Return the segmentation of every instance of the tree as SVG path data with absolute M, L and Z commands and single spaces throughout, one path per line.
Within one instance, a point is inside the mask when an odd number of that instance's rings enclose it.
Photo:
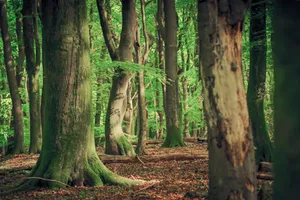
M 14 154 L 23 153 L 24 149 L 24 134 L 23 117 L 23 113 L 21 104 L 21 100 L 20 96 L 18 92 L 18 87 L 12 54 L 11 41 L 10 42 L 9 30 L 7 20 L 6 5 L 5 1 L 1 0 L 0 3 L 0 14 L 1 12 L 0 26 L 3 43 L 3 47 L 5 64 L 10 93 L 12 101 L 13 107 L 13 111 L 12 109 L 13 114 L 14 136 L 14 145 L 11 153 Z
M 115 71 L 107 109 L 105 125 L 105 136 L 106 140 L 105 153 L 116 155 L 134 155 L 135 153 L 131 144 L 127 140 L 122 129 L 122 125 L 127 105 L 127 97 L 126 93 L 128 88 L 129 83 L 132 77 L 130 73 L 119 68 Z M 134 45 L 135 32 L 137 24 L 136 19 L 135 0 L 122 0 L 122 29 L 119 48 L 117 49 L 115 44 L 114 35 L 111 29 L 110 25 L 104 5 L 104 0 L 97 0 L 97 5 L 99 13 L 101 26 L 102 28 L 103 34 L 110 56 L 113 61 L 132 62 L 132 52 Z
M 256 153 L 256 162 L 266 161 L 271 163 L 273 152 L 272 145 L 269 137 L 266 125 L 264 111 L 264 104 L 266 73 L 266 2 L 262 2 L 261 0 L 253 0 L 250 12 L 250 40 L 251 44 L 250 55 L 250 72 L 248 84 L 247 98 L 249 114 L 251 121 L 253 136 L 254 140 L 254 144 L 256 148 L 255 155 Z
M 242 71 L 241 49 L 243 20 L 250 1 L 241 0 L 213 1 L 203 1 L 199 0 L 198 5 L 199 25 L 200 49 L 202 69 L 202 78 L 204 93 L 204 103 L 208 128 L 209 168 L 209 199 L 256 199 L 256 173 L 251 128 L 249 121 L 247 105 L 243 82 Z M 222 162 L 222 167 L 219 166 Z
M 138 102 L 139 122 L 139 126 L 138 143 L 136 149 L 136 153 L 140 155 L 142 154 L 146 154 L 145 149 L 145 139 L 147 135 L 148 129 L 147 112 L 146 107 L 145 88 L 144 71 L 142 70 L 138 72 L 138 76 L 137 80 L 138 84 Z M 137 29 L 135 46 L 136 52 L 137 63 L 141 65 L 145 65 L 148 58 L 149 52 L 149 41 L 147 33 L 146 22 L 146 15 L 145 10 L 146 4 L 144 0 L 140 0 L 141 7 L 142 23 L 142 27 L 145 41 L 145 45 L 143 54 L 141 53 L 140 44 L 140 33 L 139 28 Z
M 183 137 L 181 132 L 182 124 L 181 108 L 179 100 L 179 90 L 177 70 L 178 66 L 177 65 L 177 17 L 175 7 L 175 0 L 164 0 L 165 28 L 165 70 L 167 78 L 168 83 L 166 87 L 166 103 L 165 107 L 166 121 L 167 135 L 165 141 L 162 146 L 165 147 L 169 147 L 184 146 Z
M 92 125 L 93 121 L 91 83 L 91 77 L 89 53 L 89 39 L 87 13 L 86 1 L 76 0 L 61 0 L 58 4 L 56 0 L 47 0 L 42 2 L 43 22 L 43 37 L 45 65 L 44 67 L 46 79 L 45 86 L 45 119 L 43 131 L 43 145 L 41 153 L 37 163 L 30 176 L 32 176 L 15 190 L 26 189 L 36 186 L 65 187 L 61 184 L 78 185 L 76 186 L 85 185 L 98 186 L 106 183 L 110 184 L 131 185 L 139 182 L 118 176 L 104 166 L 100 160 L 95 150 L 94 137 Z M 56 181 L 48 181 L 50 179 Z
M 273 52 L 275 84 L 274 106 L 275 118 L 275 131 L 274 135 L 275 141 L 274 166 L 275 170 L 274 195 L 274 199 L 298 199 L 300 187 L 299 186 L 300 177 L 298 175 L 300 172 L 300 149 L 296 147 L 300 146 L 300 137 L 299 133 L 300 127 L 300 122 L 299 103 L 300 73 L 299 61 L 296 59 L 300 50 L 300 29 L 299 25 L 300 21 L 300 2 L 289 0 L 274 0 L 274 11 L 272 20 L 273 30 Z
M 41 108 L 39 88 L 39 79 L 40 57 L 40 49 L 38 36 L 37 7 L 37 0 L 34 0 L 34 4 L 29 0 L 23 0 L 23 26 L 24 40 L 26 59 L 26 69 L 28 76 L 28 92 L 30 108 L 30 144 L 29 153 L 36 153 L 40 152 L 41 148 L 42 137 L 41 128 Z

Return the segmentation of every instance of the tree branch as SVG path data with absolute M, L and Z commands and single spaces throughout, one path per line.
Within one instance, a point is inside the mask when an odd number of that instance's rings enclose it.
M 104 4 L 104 0 L 97 0 L 97 6 L 100 18 L 100 22 L 102 29 L 103 34 L 107 48 L 109 52 L 110 56 L 113 61 L 116 60 L 118 60 L 117 45 L 116 45 L 114 40 L 113 33 L 111 30 L 110 23 L 110 19 L 107 15 L 107 13 Z

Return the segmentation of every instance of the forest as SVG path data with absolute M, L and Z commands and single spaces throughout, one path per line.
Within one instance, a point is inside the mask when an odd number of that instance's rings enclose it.
M 186 199 L 239 200 L 298 199 L 300 194 L 300 111 L 298 105 L 300 85 L 300 66 L 296 58 L 300 50 L 300 1 L 293 0 L 0 0 L 0 28 L 1 32 L 0 49 L 0 199 Z

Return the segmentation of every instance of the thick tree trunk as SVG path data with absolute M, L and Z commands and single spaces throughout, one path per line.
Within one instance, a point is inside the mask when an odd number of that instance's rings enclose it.
M 300 50 L 300 11 L 300 2 L 291 0 L 274 0 L 273 29 L 273 54 L 275 73 L 275 94 L 274 101 L 275 107 L 274 111 L 275 115 L 275 135 L 274 133 L 275 141 L 274 167 L 275 171 L 274 194 L 274 200 L 285 199 L 299 199 L 300 184 L 300 148 L 298 148 L 300 144 L 300 133 L 299 135 L 300 125 L 299 98 L 300 82 L 300 68 L 298 58 Z
M 135 153 L 131 144 L 126 139 L 122 129 L 122 123 L 126 109 L 127 101 L 127 96 L 126 94 L 128 86 L 130 80 L 132 75 L 120 69 L 115 72 L 116 73 L 113 78 L 113 82 L 108 105 L 106 117 L 106 124 L 105 128 L 106 142 L 105 152 L 108 154 L 119 155 L 134 155 Z M 122 0 L 122 30 L 120 43 L 119 50 L 119 57 L 120 61 L 125 61 L 132 62 L 132 50 L 134 46 L 134 40 L 137 23 L 136 20 L 136 13 L 135 0 Z M 109 50 L 111 55 L 113 55 L 116 53 L 111 53 L 110 48 Z M 113 56 L 110 57 L 113 59 Z
M 61 183 L 74 186 L 86 185 L 99 186 L 105 183 L 112 184 L 130 185 L 137 182 L 118 176 L 105 167 L 96 154 L 92 126 L 93 121 L 92 110 L 91 77 L 89 54 L 89 40 L 86 1 L 76 0 L 61 0 L 58 4 L 56 0 L 49 0 L 42 3 L 43 17 L 43 30 L 45 67 L 44 67 L 47 78 L 45 84 L 45 118 L 43 140 L 43 147 L 38 161 L 34 169 L 31 174 L 31 177 L 37 177 L 54 180 L 59 182 L 50 181 L 39 179 L 30 179 L 23 184 L 25 188 L 38 186 L 65 187 Z
M 199 1 L 198 13 L 199 15 L 200 50 L 202 66 L 202 76 L 204 92 L 204 103 L 208 127 L 209 168 L 209 199 L 213 200 L 228 199 L 256 199 L 256 172 L 251 129 L 242 76 L 241 44 L 242 40 L 242 29 L 244 16 L 250 1 L 223 1 L 223 4 L 215 0 L 213 1 Z M 222 162 L 222 167 L 219 166 Z
M 166 120 L 167 134 L 163 147 L 169 147 L 184 146 L 183 137 L 181 130 L 182 126 L 181 108 L 179 100 L 179 91 L 177 69 L 177 23 L 177 19 L 175 7 L 175 0 L 168 1 L 166 0 L 164 2 L 164 9 L 166 25 L 165 51 L 166 56 L 165 58 L 166 70 L 165 68 L 167 79 L 169 82 L 166 87 L 166 105 L 165 109 L 166 115 Z
M 6 5 L 4 1 L 0 1 L 0 13 L 1 17 L 0 22 L 0 26 L 3 43 L 4 58 L 9 88 L 13 106 L 12 112 L 13 110 L 14 133 L 14 146 L 12 152 L 7 152 L 10 153 L 16 154 L 18 153 L 22 153 L 24 150 L 24 134 L 23 117 L 23 113 L 21 104 L 21 100 L 20 96 L 18 92 L 18 87 L 17 83 L 16 74 L 13 62 L 11 44 L 7 20 L 7 16 Z
M 256 157 L 256 162 L 266 161 L 268 162 L 272 161 L 272 157 L 273 151 L 271 142 L 268 134 L 265 120 L 264 109 L 264 104 L 266 73 L 266 2 L 262 2 L 262 0 L 253 0 L 252 3 L 250 15 L 250 40 L 251 44 L 250 57 L 250 72 L 248 85 L 247 98 L 249 114 L 251 121 L 254 143 L 256 149 L 255 153 Z
M 25 16 L 23 19 L 23 26 L 24 40 L 26 59 L 26 68 L 28 76 L 28 92 L 30 108 L 30 144 L 29 153 L 36 153 L 40 152 L 42 139 L 41 132 L 41 124 L 40 105 L 39 82 L 39 75 L 40 61 L 39 57 L 40 51 L 37 29 L 37 20 L 34 14 L 37 8 L 37 3 L 33 4 L 30 0 L 24 0 L 23 5 L 23 15 Z M 37 45 L 34 48 L 34 42 Z M 36 56 L 35 53 L 35 48 L 36 50 Z

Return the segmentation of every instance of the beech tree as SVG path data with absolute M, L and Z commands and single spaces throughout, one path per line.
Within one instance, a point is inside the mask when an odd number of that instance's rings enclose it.
M 291 0 L 274 0 L 274 11 L 272 20 L 273 28 L 273 52 L 275 84 L 275 96 L 274 100 L 275 108 L 275 131 L 274 135 L 275 139 L 274 167 L 275 169 L 274 196 L 274 200 L 287 199 L 295 199 L 299 198 L 300 184 L 299 186 L 300 179 L 299 175 L 300 171 L 300 149 L 298 148 L 300 144 L 300 136 L 299 132 L 300 128 L 299 96 L 300 82 L 300 68 L 298 59 L 296 59 L 300 50 L 300 11 L 300 2 Z
M 165 141 L 162 146 L 165 147 L 169 147 L 184 146 L 183 137 L 181 130 L 182 126 L 181 105 L 180 107 L 179 87 L 177 71 L 178 71 L 177 60 L 177 17 L 175 7 L 175 0 L 164 0 L 165 27 L 165 70 L 168 83 L 169 82 L 166 86 L 166 103 L 165 107 L 166 121 L 167 135 Z
M 267 3 L 260 0 L 253 0 L 252 4 L 250 11 L 250 40 L 251 44 L 250 51 L 250 70 L 248 86 L 247 94 L 247 98 L 250 120 L 251 118 L 252 132 L 253 132 L 254 144 L 256 148 L 255 152 L 256 158 L 256 162 L 266 161 L 267 162 L 271 162 L 272 160 L 273 151 L 265 120 L 264 109 L 265 84 L 266 78 L 266 49 L 267 51 L 266 42 L 266 5 Z
M 39 79 L 40 57 L 40 48 L 38 34 L 38 25 L 37 4 L 37 0 L 32 1 L 28 0 L 23 0 L 23 26 L 24 40 L 26 59 L 26 69 L 28 76 L 28 92 L 30 108 L 30 144 L 29 153 L 36 153 L 40 152 L 41 148 L 42 137 L 41 126 L 41 108 L 39 86 Z
M 200 49 L 202 69 L 202 78 L 204 93 L 204 104 L 208 129 L 209 169 L 209 199 L 256 199 L 256 172 L 252 136 L 242 75 L 242 62 L 241 58 L 242 54 L 241 48 L 243 24 L 244 17 L 250 1 L 241 0 L 213 1 L 203 1 L 199 0 L 198 5 L 199 25 Z
M 3 42 L 3 46 L 5 65 L 9 88 L 13 106 L 12 113 L 13 117 L 14 137 L 14 143 L 12 152 L 8 153 L 16 154 L 24 152 L 24 135 L 23 114 L 20 95 L 18 91 L 18 87 L 15 68 L 13 59 L 12 54 L 11 42 L 10 38 L 8 25 L 7 18 L 6 4 L 4 0 L 0 0 L 0 16 L 1 14 L 0 24 L 1 34 Z
M 98 186 L 106 183 L 111 184 L 129 185 L 138 183 L 138 181 L 132 180 L 118 176 L 103 165 L 98 156 L 95 149 L 94 139 L 94 135 L 92 127 L 93 122 L 91 84 L 91 76 L 89 52 L 89 39 L 87 13 L 86 1 L 76 0 L 44 0 L 42 4 L 43 21 L 44 69 L 46 80 L 44 87 L 45 97 L 45 115 L 43 133 L 43 145 L 41 153 L 36 165 L 30 176 L 35 178 L 30 178 L 14 190 L 26 189 L 36 186 L 63 187 L 61 183 L 76 186 L 85 185 Z M 50 179 L 56 181 L 46 181 Z
M 127 91 L 129 83 L 132 77 L 131 73 L 118 68 L 115 72 L 112 82 L 112 87 L 110 93 L 105 122 L 105 136 L 106 140 L 105 153 L 116 155 L 135 155 L 133 147 L 127 140 L 122 129 L 122 125 L 127 105 Z M 109 20 L 105 9 L 104 0 L 97 0 L 97 5 L 99 13 L 101 26 L 102 28 L 103 34 L 110 56 L 113 61 L 132 62 L 132 53 L 134 46 L 136 28 L 137 28 L 135 0 L 122 0 L 122 28 L 119 48 L 116 47 L 116 43 L 113 37 L 114 35 L 111 29 Z

